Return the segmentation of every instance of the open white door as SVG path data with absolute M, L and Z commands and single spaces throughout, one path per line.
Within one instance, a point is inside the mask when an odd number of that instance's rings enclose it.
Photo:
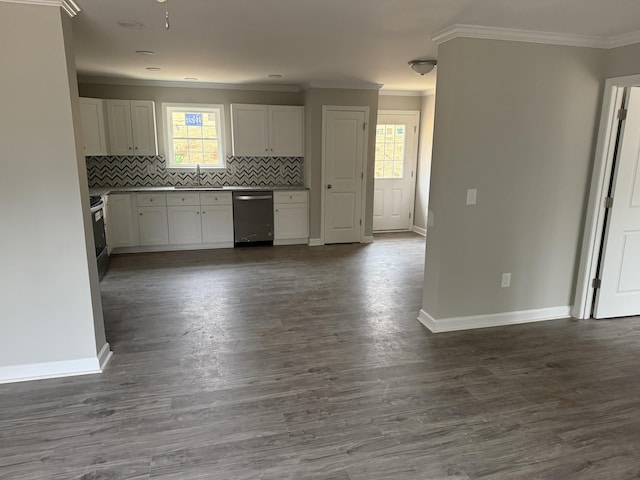
M 363 177 L 365 152 L 365 133 L 366 111 L 360 110 L 333 109 L 327 106 L 324 119 L 324 144 L 323 148 L 324 166 L 324 244 L 361 242 Z
M 607 318 L 640 314 L 640 87 L 634 87 L 629 90 L 627 106 L 627 117 L 622 128 L 613 182 L 612 194 L 613 200 L 603 244 L 601 269 L 601 286 L 597 292 L 594 318 Z
M 378 115 L 376 133 L 374 206 L 373 217 L 373 231 L 384 231 L 410 230 L 413 224 L 413 216 L 415 192 L 415 174 L 417 158 L 419 112 L 401 111 L 381 111 Z

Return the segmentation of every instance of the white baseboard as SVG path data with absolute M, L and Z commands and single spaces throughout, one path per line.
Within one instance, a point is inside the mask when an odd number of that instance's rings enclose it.
M 372 243 L 374 242 L 374 238 L 372 234 L 371 236 L 363 236 L 362 238 L 362 242 L 360 243 Z
M 559 319 L 570 317 L 571 306 L 562 306 L 560 307 L 555 307 L 521 311 L 506 312 L 494 314 L 436 319 L 424 310 L 420 310 L 418 321 L 428 328 L 431 332 L 436 333 L 511 325 Z
M 291 245 L 307 245 L 308 243 L 308 239 L 304 238 L 298 238 L 294 239 L 288 239 L 274 240 L 273 243 L 274 246 Z
M 0 367 L 0 384 L 55 378 L 101 373 L 111 358 L 112 353 L 107 342 L 103 347 L 96 357 L 84 358 L 72 360 L 52 362 L 28 364 Z
M 424 229 L 420 227 L 414 225 L 412 229 L 412 231 L 422 236 L 426 237 L 427 233 L 426 229 Z
M 310 238 L 308 244 L 310 246 L 322 246 L 324 245 L 324 241 L 320 238 Z

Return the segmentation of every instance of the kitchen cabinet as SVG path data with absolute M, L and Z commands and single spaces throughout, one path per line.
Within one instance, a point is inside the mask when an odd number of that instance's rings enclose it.
M 293 244 L 304 244 L 308 242 L 308 191 L 284 191 L 280 192 L 274 192 L 274 245 Z
M 80 97 L 79 101 L 80 109 L 80 116 L 82 131 L 84 151 L 85 156 L 107 155 L 108 151 L 107 134 L 105 124 L 104 101 L 101 99 Z
M 216 243 L 233 245 L 234 238 L 233 223 L 233 219 L 232 196 L 231 192 L 204 192 L 200 194 L 201 208 L 202 234 L 202 240 L 205 244 L 210 243 Z
M 168 219 L 169 241 L 170 245 L 176 245 L 197 244 L 202 243 L 202 226 L 199 194 L 196 192 L 183 192 L 179 193 L 169 193 L 166 195 Z
M 154 101 L 124 100 L 106 100 L 107 119 L 109 138 L 109 150 L 111 155 L 157 155 L 157 144 Z
M 114 248 L 133 247 L 138 245 L 137 225 L 133 210 L 132 199 L 132 195 L 128 194 L 112 194 L 107 197 L 106 219 L 107 229 L 107 242 L 110 253 Z
M 259 156 L 280 157 L 284 156 L 299 157 L 304 156 L 303 136 L 304 132 L 304 107 L 298 106 L 284 106 L 237 104 L 231 104 L 232 126 L 232 151 L 234 156 Z
M 159 193 L 152 194 L 136 194 L 139 236 L 139 243 L 143 246 L 148 246 L 167 245 L 169 241 L 166 199 L 165 194 Z

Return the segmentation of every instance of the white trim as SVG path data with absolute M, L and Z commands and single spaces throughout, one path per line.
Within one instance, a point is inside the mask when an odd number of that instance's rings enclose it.
M 20 365 L 0 367 L 0 384 L 52 378 L 101 373 L 100 363 L 97 357 L 92 357 L 80 359 L 42 363 L 26 364 Z
M 292 245 L 307 245 L 308 243 L 308 239 L 306 238 L 296 238 L 292 239 L 274 239 L 273 241 L 273 245 L 275 246 Z
M 143 253 L 154 252 L 185 251 L 211 249 L 234 248 L 234 242 L 219 242 L 217 243 L 193 244 L 167 245 L 152 245 L 128 247 L 118 247 L 113 249 L 113 254 Z
M 72 18 L 78 14 L 81 10 L 74 0 L 2 0 L 9 3 L 29 4 L 33 5 L 48 6 L 60 7 Z
M 609 39 L 609 43 L 608 48 L 612 49 L 633 44 L 640 43 L 640 31 L 635 31 L 613 37 Z
M 432 332 L 437 333 L 482 328 L 511 325 L 534 322 L 560 319 L 570 317 L 571 306 L 561 306 L 548 308 L 520 311 L 507 312 L 494 314 L 456 317 L 437 319 L 421 309 L 417 320 Z
M 97 355 L 100 371 L 104 371 L 104 370 L 111 359 L 114 353 L 110 350 L 110 344 L 106 342 L 105 343 Z
M 237 84 L 215 83 L 180 81 L 146 80 L 115 77 L 100 77 L 84 76 L 80 75 L 78 78 L 78 84 L 97 84 L 116 85 L 139 86 L 170 87 L 189 88 L 212 89 L 220 89 L 250 91 L 300 92 L 301 90 L 297 85 L 283 85 Z
M 425 237 L 427 236 L 427 232 L 426 229 L 424 229 L 415 225 L 412 227 L 412 231 L 420 235 Z
M 611 172 L 611 164 L 614 155 L 617 121 L 615 113 L 620 107 L 622 100 L 622 88 L 640 85 L 640 74 L 631 76 L 610 78 L 606 80 L 595 157 L 593 166 L 590 190 L 582 242 L 582 249 L 578 273 L 576 279 L 576 290 L 572 315 L 579 319 L 585 319 L 591 316 L 594 292 L 591 282 L 596 273 L 604 227 L 604 207 L 603 200 L 608 188 Z
M 413 96 L 420 97 L 427 96 L 435 94 L 435 89 L 428 89 L 426 90 L 417 91 L 413 90 L 409 90 L 405 91 L 401 90 L 381 90 L 378 96 Z
M 363 236 L 361 242 L 367 244 L 372 243 L 374 242 L 374 238 L 372 234 L 371 236 Z
M 456 38 L 469 38 L 499 40 L 533 43 L 583 47 L 608 49 L 611 44 L 611 39 L 604 37 L 564 34 L 560 33 L 536 31 L 473 25 L 458 24 L 447 28 L 433 35 L 431 39 L 438 45 Z
M 319 246 L 323 246 L 324 244 L 324 242 L 322 238 L 310 238 L 308 244 L 311 247 Z
M 364 82 L 360 83 L 340 82 L 320 81 L 310 81 L 303 84 L 303 90 L 314 88 L 339 89 L 373 90 L 380 90 L 383 86 L 383 84 L 367 83 Z

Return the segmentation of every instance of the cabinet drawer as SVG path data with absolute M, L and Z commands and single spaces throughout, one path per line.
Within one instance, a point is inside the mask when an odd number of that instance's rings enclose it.
M 180 193 L 166 193 L 166 199 L 167 205 L 172 206 L 177 206 L 181 205 L 190 206 L 200 206 L 200 198 L 198 192 L 182 192 Z
M 136 196 L 137 206 L 166 206 L 166 197 L 164 193 L 138 193 Z
M 219 205 L 232 205 L 232 196 L 231 192 L 226 192 L 218 191 L 220 192 L 213 191 L 215 192 L 200 192 L 200 204 L 204 206 L 206 205 L 210 206 Z
M 274 203 L 308 203 L 308 191 L 275 191 L 274 194 Z

